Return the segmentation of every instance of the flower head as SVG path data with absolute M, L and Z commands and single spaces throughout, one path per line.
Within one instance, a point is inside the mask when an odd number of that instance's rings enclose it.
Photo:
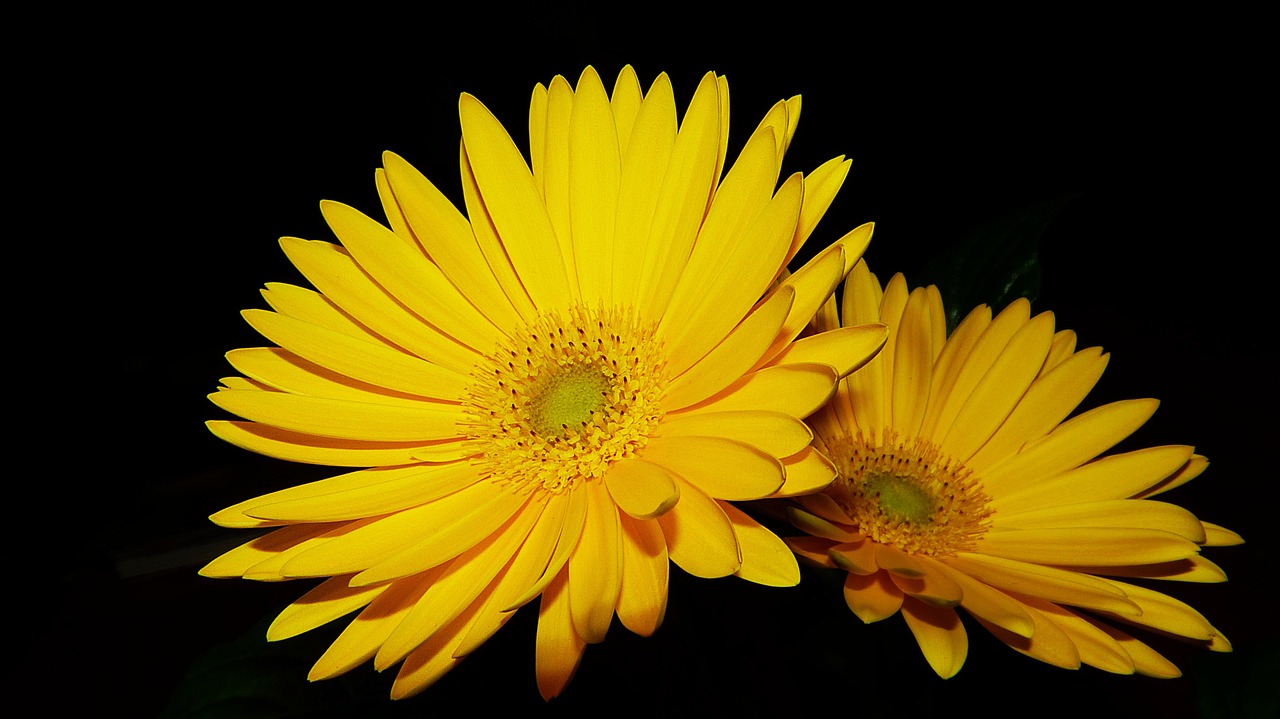
M 816 445 L 836 465 L 840 476 L 825 492 L 789 500 L 788 517 L 809 535 L 787 540 L 795 552 L 812 563 L 845 570 L 844 596 L 851 610 L 866 623 L 902 614 L 931 667 L 943 678 L 956 674 L 966 658 L 968 638 L 955 607 L 963 607 L 980 625 L 1019 652 L 1061 667 L 1093 666 L 1112 672 L 1172 677 L 1180 671 L 1156 651 L 1111 624 L 1121 622 L 1198 642 L 1214 650 L 1229 651 L 1227 640 L 1195 609 L 1145 586 L 1145 580 L 1224 582 L 1224 572 L 1199 554 L 1202 547 L 1240 543 L 1239 536 L 1154 497 L 1197 476 L 1208 463 L 1189 446 L 1162 446 L 1099 457 L 1139 428 L 1156 410 L 1156 400 L 1116 401 L 1069 418 L 1101 376 L 1109 357 L 1096 347 L 1077 351 L 1073 331 L 1056 331 L 1051 312 L 1032 317 L 1026 299 L 1014 302 L 994 317 L 985 305 L 973 310 L 947 338 L 941 297 L 935 287 L 911 289 L 899 273 L 884 288 L 861 261 L 848 276 L 840 313 L 843 323 L 884 322 L 891 333 L 881 354 L 842 382 L 832 402 L 810 418 Z M 834 298 L 814 322 L 820 329 L 839 325 Z
M 461 96 L 463 214 L 406 161 L 388 152 L 376 177 L 387 226 L 343 204 L 324 202 L 321 210 L 341 245 L 285 237 L 284 252 L 318 291 L 273 283 L 263 292 L 272 310 L 246 310 L 243 316 L 276 347 L 234 350 L 227 357 L 238 371 L 210 399 L 244 421 L 211 421 L 214 434 L 241 447 L 285 460 L 350 467 L 355 471 L 245 501 L 211 516 L 221 526 L 275 529 L 209 563 L 203 575 L 268 580 L 327 578 L 279 615 L 268 638 L 283 639 L 359 611 L 311 671 L 311 679 L 335 676 L 371 659 L 379 670 L 400 663 L 393 697 L 421 692 L 493 634 L 523 605 L 539 597 L 536 663 L 539 690 L 547 699 L 564 689 L 589 643 L 602 641 L 614 615 L 631 631 L 647 636 L 660 625 L 666 605 L 669 561 L 700 578 L 733 575 L 768 585 L 791 585 L 800 578 L 794 557 L 782 541 L 729 502 L 816 491 L 836 477 L 832 465 L 809 447 L 813 435 L 801 419 L 828 401 L 839 378 L 879 350 L 887 331 L 877 324 L 796 339 L 866 247 L 872 228 L 858 227 L 790 275 L 786 268 L 842 185 L 849 163 L 841 157 L 778 182 L 781 161 L 799 119 L 799 97 L 776 103 L 724 174 L 729 105 L 725 78 L 707 73 L 678 125 L 670 81 L 660 75 L 646 94 L 628 66 L 609 95 L 591 67 L 573 87 L 561 77 L 535 88 L 530 105 L 530 164 L 497 120 L 474 96 Z

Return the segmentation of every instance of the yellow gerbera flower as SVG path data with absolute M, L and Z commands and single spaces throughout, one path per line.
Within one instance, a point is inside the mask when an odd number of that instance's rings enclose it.
M 1174 677 L 1180 670 L 1147 645 L 1100 620 L 1116 620 L 1201 643 L 1214 651 L 1230 651 L 1228 641 L 1192 607 L 1129 580 L 1225 581 L 1224 572 L 1199 554 L 1201 547 L 1240 543 L 1236 533 L 1202 521 L 1178 506 L 1150 499 L 1197 476 L 1208 463 L 1189 446 L 1163 446 L 1098 457 L 1140 427 L 1157 408 L 1152 399 L 1114 402 L 1067 419 L 1100 378 L 1109 357 L 1096 347 L 1076 351 L 1073 331 L 1056 331 L 1051 312 L 1032 317 L 1027 300 L 1016 300 L 996 316 L 984 305 L 974 310 L 946 338 L 943 305 L 936 287 L 909 289 L 902 275 L 895 275 L 884 288 L 860 261 L 849 275 L 839 313 L 845 325 L 880 321 L 889 326 L 890 336 L 880 355 L 841 383 L 833 402 L 810 418 L 817 447 L 835 463 L 841 476 L 824 492 L 787 501 L 790 521 L 810 535 L 787 540 L 798 555 L 819 565 L 846 570 L 844 594 L 851 611 L 868 624 L 901 613 L 932 668 L 945 679 L 959 671 L 967 655 L 967 635 L 955 607 L 963 607 L 978 623 L 1017 651 L 1060 667 L 1094 666 L 1112 672 Z M 834 297 L 814 321 L 817 328 L 839 327 Z
M 842 156 L 778 183 L 781 160 L 796 127 L 801 99 L 781 100 L 768 112 L 722 180 L 730 105 L 725 78 L 707 73 L 678 125 L 670 80 L 661 74 L 645 94 L 628 66 L 609 95 L 591 67 L 572 88 L 561 76 L 534 89 L 529 114 L 531 169 L 497 119 L 476 98 L 463 93 L 459 103 L 466 217 L 406 161 L 388 152 L 376 180 L 389 228 L 343 204 L 323 202 L 322 213 L 341 244 L 283 238 L 288 258 L 319 291 L 271 283 L 263 294 L 274 311 L 245 310 L 247 322 L 278 347 L 234 350 L 227 358 L 243 376 L 225 379 L 212 401 L 245 421 L 210 421 L 214 434 L 241 447 L 289 461 L 365 468 L 242 502 L 210 517 L 224 527 L 279 527 L 204 566 L 205 576 L 273 580 L 330 577 L 280 614 L 267 634 L 273 640 L 296 635 L 363 608 L 310 672 L 311 679 L 331 678 L 371 659 L 379 670 L 403 661 L 391 693 L 397 699 L 423 690 L 493 634 L 520 606 L 540 596 L 536 659 L 538 686 L 545 699 L 557 695 L 571 678 L 587 644 L 602 641 L 615 613 L 630 631 L 648 636 L 661 623 L 667 598 L 669 560 L 696 577 L 736 576 L 767 585 L 792 585 L 800 578 L 795 558 L 782 541 L 728 502 L 816 491 L 835 478 L 834 468 L 809 446 L 813 435 L 801 419 L 828 401 L 839 379 L 880 349 L 887 331 L 877 324 L 795 339 L 861 255 L 871 235 L 870 224 L 853 230 L 793 274 L 784 270 L 843 184 L 849 164 Z

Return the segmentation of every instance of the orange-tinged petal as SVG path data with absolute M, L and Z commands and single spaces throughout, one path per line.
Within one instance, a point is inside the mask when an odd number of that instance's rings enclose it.
M 847 604 L 852 612 L 865 623 L 870 623 L 888 618 L 897 613 L 903 607 L 904 595 L 885 572 L 879 572 L 870 575 L 846 574 L 843 593 Z
M 828 558 L 833 564 L 850 573 L 861 575 L 871 575 L 880 572 L 880 568 L 877 562 L 877 543 L 871 540 L 862 539 L 857 541 L 843 542 L 829 547 L 827 554 Z
M 1038 609 L 1054 605 L 1031 599 L 1025 599 L 1024 608 L 1035 624 L 1035 628 L 1030 637 L 1015 634 L 988 622 L 978 616 L 978 621 L 996 637 L 1018 652 L 1060 668 L 1069 669 L 1078 669 L 1081 662 L 1079 651 L 1069 635 L 1048 618 Z
M 1014 489 L 1025 483 L 1028 477 L 1049 477 L 1076 467 L 1097 456 L 1127 437 L 1149 419 L 1158 405 L 1158 401 L 1149 399 L 1114 402 L 1081 414 L 1061 424 L 1047 436 L 1030 444 L 1018 453 L 994 465 L 985 472 L 983 478 L 984 489 L 994 497 Z
M 982 541 L 983 554 L 1039 564 L 1060 565 L 1088 564 L 1097 566 L 1142 564 L 1172 561 L 1192 556 L 1200 550 L 1197 544 L 1174 533 L 1156 529 L 1124 527 L 1074 527 L 1068 528 L 1016 529 L 993 529 L 985 534 Z
M 943 562 L 934 562 L 932 567 L 945 574 L 960 587 L 963 593 L 961 606 L 972 615 L 1015 634 L 1025 637 L 1031 637 L 1035 625 L 1022 603 L 1003 592 L 971 577 L 963 572 L 953 569 Z
M 1160 477 L 1166 476 L 1184 466 L 1194 450 L 1188 446 L 1164 446 L 1146 448 L 1125 453 L 1106 456 L 1055 476 L 1046 476 L 1008 486 L 1006 490 L 994 495 L 991 506 L 1000 514 L 1010 514 L 1047 507 L 1130 497 Z
M 926 557 L 921 556 L 913 558 L 924 571 L 919 577 L 908 577 L 896 572 L 888 571 L 892 579 L 904 593 L 920 601 L 940 607 L 952 607 L 960 605 L 964 596 L 963 588 L 949 576 L 939 563 Z
M 1030 563 L 971 553 L 963 553 L 943 560 L 949 567 L 999 589 L 1024 595 L 1038 597 L 1045 600 L 1093 609 L 1116 611 L 1127 615 L 1139 613 L 1139 607 L 1111 582 L 1076 572 Z
M 1111 500 L 1049 507 L 1012 514 L 1000 514 L 995 517 L 993 527 L 1004 529 L 1096 528 L 1101 527 L 1159 530 L 1176 534 L 1194 543 L 1203 544 L 1205 540 L 1204 530 L 1199 520 L 1187 510 L 1172 504 L 1148 500 Z
M 950 678 L 960 670 L 967 656 L 968 643 L 966 630 L 954 609 L 936 606 L 909 598 L 903 604 L 901 611 L 921 650 L 932 669 L 942 678 Z

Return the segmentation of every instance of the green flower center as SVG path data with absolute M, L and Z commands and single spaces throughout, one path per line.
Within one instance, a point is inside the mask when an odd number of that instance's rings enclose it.
M 876 501 L 884 512 L 896 521 L 904 521 L 919 525 L 932 523 L 934 512 L 934 498 L 910 478 L 901 477 L 890 474 L 872 474 L 863 480 L 863 493 Z
M 571 429 L 579 430 L 591 423 L 594 414 L 604 409 L 607 403 L 611 380 L 593 365 L 569 365 L 545 378 L 535 390 L 526 411 L 530 425 L 540 435 L 546 437 L 566 436 Z
M 823 437 L 824 442 L 840 474 L 827 493 L 853 521 L 853 530 L 874 541 L 894 546 L 908 553 L 948 557 L 958 552 L 971 551 L 987 529 L 992 511 L 989 497 L 982 489 L 980 479 L 961 463 L 941 454 L 936 446 L 922 438 L 900 438 L 891 430 L 885 430 L 877 443 L 860 434 L 855 437 Z
M 518 491 L 560 493 L 603 477 L 612 463 L 631 456 L 644 447 L 663 416 L 661 397 L 666 385 L 665 354 L 652 326 L 638 322 L 628 309 L 590 309 L 575 307 L 562 314 L 550 313 L 513 332 L 476 369 L 463 403 L 469 416 L 464 425 L 469 436 L 471 460 L 488 479 Z

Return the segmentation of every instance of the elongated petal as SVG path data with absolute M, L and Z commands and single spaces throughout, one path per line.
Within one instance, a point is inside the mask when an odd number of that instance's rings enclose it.
M 671 436 L 667 437 L 653 437 L 639 455 L 642 460 L 655 464 L 680 477 L 717 499 L 742 500 L 756 499 L 770 495 L 782 486 L 784 478 L 782 463 L 776 458 L 756 448 L 738 441 L 715 437 Z
M 812 440 L 813 434 L 805 424 L 792 416 L 777 412 L 747 410 L 736 412 L 702 413 L 673 416 L 663 423 L 661 430 L 664 436 L 705 436 L 726 438 L 758 448 L 776 457 L 788 457 L 806 449 Z
M 967 656 L 968 642 L 964 627 L 955 611 L 949 608 L 934 606 L 928 603 L 908 599 L 903 603 L 902 614 L 929 664 L 939 676 L 945 679 L 954 676 L 962 667 Z
M 518 149 L 496 118 L 476 98 L 464 93 L 459 102 L 459 114 L 468 158 L 487 211 L 523 284 L 538 307 L 544 310 L 567 309 L 572 303 L 568 280 L 557 239 L 547 214 L 547 209 L 534 184 L 532 176 Z
M 440 404 L 430 405 L 424 402 L 420 408 L 300 396 L 282 393 L 228 390 L 209 395 L 210 400 L 223 409 L 246 419 L 301 433 L 344 439 L 380 442 L 426 442 L 456 438 L 459 434 L 458 423 L 463 416 L 458 408 Z
M 783 541 L 772 531 L 727 502 L 719 502 L 721 508 L 729 518 L 733 525 L 742 557 L 742 565 L 735 575 L 750 582 L 769 586 L 786 587 L 796 585 L 800 579 L 799 568 L 794 555 Z
M 767 368 L 750 373 L 707 400 L 683 411 L 696 412 L 719 412 L 753 410 L 780 412 L 799 418 L 807 416 L 825 403 L 833 393 L 838 376 L 832 366 L 818 364 L 791 364 L 783 366 Z
M 588 495 L 588 511 L 581 538 L 568 563 L 570 608 L 576 632 L 586 643 L 598 643 L 604 639 L 617 604 L 622 578 L 622 555 L 618 514 L 617 509 L 604 487 L 597 482 L 585 489 Z
M 969 553 L 946 558 L 944 564 L 999 589 L 1037 597 L 1045 600 L 1093 609 L 1116 611 L 1128 615 L 1139 613 L 1139 609 L 1114 583 L 1076 572 L 991 556 Z
M 618 618 L 627 629 L 642 636 L 649 636 L 661 625 L 666 610 L 670 563 L 661 527 L 657 522 L 636 519 L 621 514 L 622 581 L 617 608 Z
M 559 574 L 543 593 L 538 618 L 536 649 L 536 671 L 538 690 L 545 701 L 560 694 L 576 672 L 582 658 L 586 644 L 574 627 L 570 606 L 568 583 L 568 571 Z
M 1172 561 L 1192 556 L 1199 551 L 1198 545 L 1174 533 L 1161 530 L 1123 527 L 1065 528 L 992 530 L 984 536 L 982 550 L 985 554 L 1040 564 L 1069 565 L 1080 563 L 1092 565 L 1129 565 Z
M 657 519 L 662 528 L 671 560 L 688 573 L 698 577 L 711 578 L 727 576 L 741 569 L 742 561 L 733 525 L 719 504 L 692 484 L 678 479 L 681 495 L 680 502 L 671 510 Z

